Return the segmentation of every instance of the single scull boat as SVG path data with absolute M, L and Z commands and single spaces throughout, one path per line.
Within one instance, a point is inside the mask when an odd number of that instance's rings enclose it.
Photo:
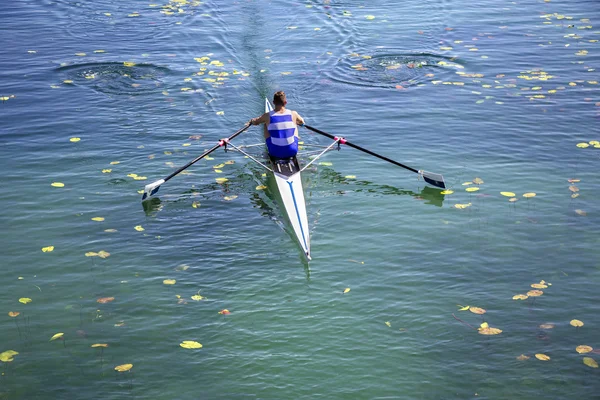
M 226 151 L 229 146 L 245 155 L 266 169 L 273 174 L 285 211 L 297 240 L 307 260 L 311 260 L 310 245 L 310 235 L 304 195 L 301 179 L 301 173 L 328 151 L 343 144 L 418 174 L 425 182 L 440 188 L 445 188 L 445 182 L 442 175 L 412 168 L 398 162 L 349 142 L 345 138 L 332 135 L 310 126 L 304 125 L 306 129 L 327 137 L 334 141 L 328 146 L 321 146 L 325 148 L 301 169 L 296 156 L 289 159 L 280 159 L 269 157 L 271 167 L 266 165 L 243 149 L 254 146 L 236 146 L 230 142 L 251 126 L 247 124 L 242 128 L 229 137 L 218 141 L 214 146 L 196 158 L 166 177 L 145 186 L 142 201 L 145 201 L 158 192 L 161 185 L 222 146 Z M 265 113 L 273 110 L 269 100 L 265 98 Z

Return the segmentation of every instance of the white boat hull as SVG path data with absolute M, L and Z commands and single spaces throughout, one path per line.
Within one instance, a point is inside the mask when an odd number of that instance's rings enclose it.
M 300 168 L 296 156 L 289 160 L 271 160 L 274 175 L 278 190 L 289 221 L 292 226 L 295 235 L 307 259 L 311 261 L 310 250 L 310 235 L 303 188 L 301 178 Z M 265 111 L 268 112 L 272 110 L 271 105 L 267 99 L 265 101 Z

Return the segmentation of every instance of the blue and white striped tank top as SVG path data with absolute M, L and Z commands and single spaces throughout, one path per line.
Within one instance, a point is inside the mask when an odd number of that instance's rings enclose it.
M 298 139 L 295 137 L 296 125 L 293 119 L 293 115 L 291 110 L 287 110 L 281 114 L 275 114 L 275 110 L 270 112 L 270 120 L 267 128 L 270 136 L 266 141 L 269 153 L 273 156 L 279 158 L 287 158 L 295 156 L 298 151 Z

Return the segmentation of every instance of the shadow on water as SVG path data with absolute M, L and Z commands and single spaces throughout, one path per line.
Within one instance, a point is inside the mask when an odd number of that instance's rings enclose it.
M 319 179 L 321 183 L 340 185 L 344 185 L 348 188 L 336 188 L 336 193 L 341 194 L 347 194 L 348 192 L 367 193 L 377 195 L 389 195 L 410 196 L 429 205 L 442 207 L 445 196 L 442 189 L 426 186 L 418 192 L 398 188 L 393 186 L 376 184 L 370 181 L 351 179 L 345 177 L 331 168 L 327 168 L 319 171 Z

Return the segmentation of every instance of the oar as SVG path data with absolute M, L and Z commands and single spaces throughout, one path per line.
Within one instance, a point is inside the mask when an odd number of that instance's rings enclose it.
M 148 199 L 152 196 L 157 193 L 161 185 L 181 172 L 219 148 L 227 144 L 231 140 L 249 128 L 250 126 L 248 123 L 245 127 L 239 130 L 232 135 L 226 139 L 221 139 L 216 145 L 185 165 L 175 171 L 165 178 L 149 184 L 145 186 L 144 191 L 142 198 L 142 202 Z
M 349 142 L 343 138 L 337 137 L 328 133 L 307 125 L 303 125 L 305 128 L 334 140 L 339 140 L 340 144 L 344 144 L 393 164 L 402 167 L 420 175 L 427 183 L 442 188 L 446 188 L 444 180 L 442 175 L 422 170 L 417 170 L 381 155 Z

